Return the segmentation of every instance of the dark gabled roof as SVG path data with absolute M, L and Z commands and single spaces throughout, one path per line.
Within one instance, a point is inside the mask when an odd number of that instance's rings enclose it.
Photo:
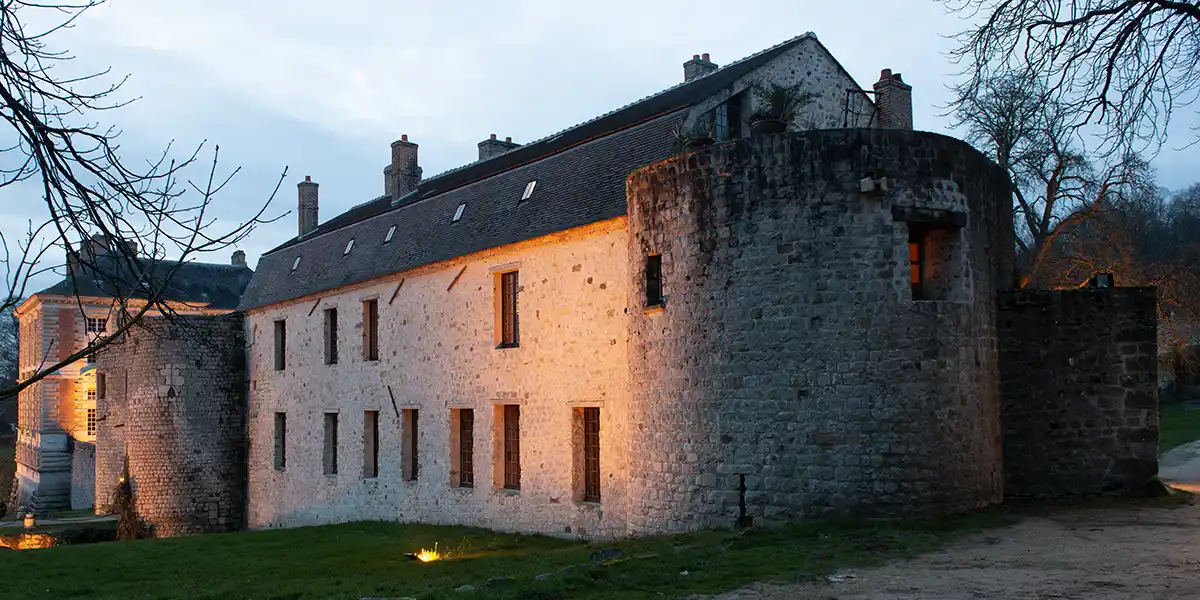
M 497 247 L 624 215 L 625 211 L 625 179 L 636 167 L 668 157 L 673 141 L 672 130 L 680 125 L 686 113 L 681 110 L 587 143 L 536 162 L 501 173 L 306 240 L 294 247 L 266 254 L 259 261 L 256 274 L 243 295 L 240 309 L 246 310 Z M 519 201 L 529 180 L 538 182 L 530 200 Z M 459 204 L 467 205 L 459 222 L 451 222 Z M 391 242 L 383 242 L 392 225 L 397 227 Z M 356 240 L 349 255 L 342 255 L 349 240 Z M 296 272 L 290 270 L 297 256 L 302 257 Z
M 203 304 L 209 308 L 235 310 L 240 298 L 254 274 L 247 266 L 191 262 L 139 260 L 142 269 L 149 270 L 151 281 L 161 282 L 170 275 L 162 300 Z M 95 269 L 78 266 L 63 280 L 39 292 L 38 295 L 144 298 L 146 293 L 136 282 L 136 277 L 121 275 L 130 272 L 130 267 L 121 266 L 109 256 L 99 256 L 94 261 Z

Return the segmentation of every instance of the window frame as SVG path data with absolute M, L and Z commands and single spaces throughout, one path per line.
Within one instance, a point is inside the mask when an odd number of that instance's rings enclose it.
M 928 232 L 922 228 L 910 225 L 908 232 L 908 241 L 907 245 L 909 262 L 909 281 L 912 300 L 917 301 L 927 301 L 927 250 Z
M 520 348 L 519 304 L 520 284 L 519 269 L 512 269 L 497 273 L 498 280 L 497 289 L 498 294 L 497 305 L 497 349 Z
M 657 308 L 665 305 L 664 286 L 664 282 L 662 266 L 662 254 L 652 254 L 646 256 L 644 268 L 644 279 L 646 302 L 646 308 Z
M 583 464 L 582 501 L 598 503 L 601 501 L 600 444 L 600 407 L 582 407 L 583 427 L 581 445 Z
M 86 434 L 90 437 L 95 437 L 97 432 L 97 409 L 94 407 L 86 408 L 85 417 L 85 424 Z
M 338 312 L 337 307 L 331 307 L 323 310 L 324 320 L 324 364 L 329 365 L 335 365 L 339 363 L 338 344 Z
M 468 488 L 474 488 L 474 410 L 469 408 L 457 409 L 458 440 L 458 449 L 457 462 L 458 474 L 457 487 Z
M 101 334 L 105 332 L 107 328 L 107 317 L 85 317 L 85 333 L 90 334 Z
M 537 184 L 537 180 L 530 180 L 525 187 L 521 197 L 520 202 L 528 201 L 532 196 Z
M 363 360 L 367 362 L 375 362 L 379 360 L 379 317 L 378 298 L 373 298 L 362 301 L 363 336 Z
M 452 224 L 460 221 L 465 211 L 466 203 L 462 203 L 458 205 L 452 218 Z
M 343 256 L 348 256 L 351 252 L 355 242 L 355 238 L 351 238 L 347 243 L 345 247 L 343 252 Z
M 396 231 L 397 227 L 396 225 L 391 225 L 388 231 L 385 236 L 384 242 L 382 243 L 386 244 L 391 242 L 393 238 Z
M 520 438 L 520 404 L 503 405 L 503 420 L 502 428 L 503 436 L 503 452 L 502 456 L 503 464 L 503 472 L 502 487 L 507 490 L 519 491 L 521 487 Z
M 274 413 L 274 449 L 273 466 L 274 470 L 281 472 L 286 471 L 286 460 L 287 448 L 286 439 L 287 431 L 286 412 L 278 411 Z
M 286 319 L 276 319 L 274 322 L 274 344 L 273 348 L 274 352 L 274 371 L 286 371 L 286 349 L 287 343 Z
M 363 469 L 363 478 L 372 479 L 379 477 L 379 410 L 364 410 L 363 443 L 364 458 Z
M 324 429 L 322 462 L 323 474 L 327 476 L 335 476 L 338 474 L 339 418 L 339 412 L 324 412 L 323 425 Z

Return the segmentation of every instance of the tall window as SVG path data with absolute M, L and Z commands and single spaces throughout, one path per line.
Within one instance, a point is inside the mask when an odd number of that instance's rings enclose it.
M 519 490 L 521 481 L 520 450 L 520 405 L 504 405 L 503 410 L 503 487 L 507 489 Z
M 646 303 L 648 307 L 660 306 L 663 302 L 662 261 L 661 255 L 649 255 L 646 260 L 645 276 L 646 296 Z
M 910 226 L 908 243 L 910 266 L 910 281 L 913 301 L 925 299 L 926 260 L 925 237 L 922 231 L 917 228 Z
M 378 411 L 365 411 L 364 416 L 364 455 L 363 476 L 366 478 L 373 478 L 378 476 Z
M 600 409 L 596 407 L 582 408 L 583 425 L 582 438 L 583 468 L 583 500 L 590 502 L 600 502 Z
M 86 397 L 89 404 L 95 404 L 97 397 L 97 390 L 93 388 L 86 390 Z
M 86 319 L 86 323 L 85 327 L 86 333 L 103 333 L 106 328 L 107 318 L 96 318 L 88 317 Z
M 338 315 L 336 307 L 324 310 L 325 322 L 324 330 L 325 342 L 325 364 L 338 364 Z
M 324 418 L 324 438 L 323 461 L 323 468 L 326 475 L 338 474 L 338 413 L 325 413 Z
M 274 468 L 279 471 L 284 471 L 286 467 L 286 413 L 277 411 L 274 415 Z
M 499 346 L 503 348 L 519 347 L 519 329 L 518 306 L 519 280 L 518 271 L 511 271 L 500 274 L 500 313 L 501 337 Z
M 419 444 L 419 431 L 418 418 L 419 414 L 417 409 L 405 409 L 402 413 L 402 476 L 405 481 L 416 481 L 419 473 L 419 458 L 418 454 Z
M 377 299 L 371 299 L 363 302 L 363 329 L 364 359 L 368 361 L 375 361 L 379 359 L 378 346 L 378 303 Z
M 286 366 L 286 320 L 278 320 L 274 322 L 274 360 L 275 370 L 284 370 Z
M 452 463 L 456 468 L 456 478 L 451 480 L 451 484 L 460 487 L 473 487 L 474 481 L 473 443 L 474 437 L 474 411 L 470 409 L 455 409 L 451 415 L 453 439 L 451 448 L 452 456 Z
M 88 408 L 86 414 L 86 421 L 87 435 L 92 436 L 96 436 L 96 425 L 97 421 L 96 417 L 97 413 L 97 408 Z

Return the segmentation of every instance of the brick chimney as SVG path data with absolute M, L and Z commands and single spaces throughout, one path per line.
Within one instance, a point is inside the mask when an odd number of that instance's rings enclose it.
M 395 200 L 416 189 L 420 183 L 422 171 L 418 163 L 418 145 L 408 141 L 408 134 L 402 134 L 401 139 L 391 143 L 391 164 L 384 170 L 385 180 L 385 193 Z
M 482 161 L 508 152 L 520 146 L 521 145 L 513 142 L 511 137 L 507 137 L 502 141 L 498 140 L 496 134 L 491 134 L 489 139 L 483 141 L 478 144 L 479 156 L 478 160 Z
M 311 181 L 311 177 L 306 175 L 304 181 L 298 183 L 298 235 L 302 236 L 311 232 L 317 228 L 318 224 L 318 184 Z
M 877 119 L 878 128 L 895 129 L 913 129 L 912 97 L 912 87 L 903 82 L 900 73 L 893 74 L 891 69 L 883 69 L 879 81 L 874 84 L 874 89 L 876 93 Z
M 689 82 L 709 74 L 718 69 L 718 65 L 710 61 L 710 56 L 707 52 L 701 55 L 694 55 L 692 59 L 683 64 L 685 77 L 684 81 Z
M 234 266 L 247 266 L 245 252 L 241 250 L 237 250 L 233 252 L 231 259 L 231 264 Z

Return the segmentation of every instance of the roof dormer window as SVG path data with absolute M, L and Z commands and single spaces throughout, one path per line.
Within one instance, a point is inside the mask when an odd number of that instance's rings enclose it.
M 451 222 L 458 222 L 461 218 L 464 212 L 466 204 L 465 203 L 459 204 L 453 217 Z
M 296 256 L 296 257 L 291 268 L 292 273 L 293 272 L 297 269 L 300 264 L 301 260 L 301 256 Z
M 391 225 L 385 237 L 384 243 L 387 243 L 391 241 L 395 233 L 396 229 L 396 225 Z
M 344 250 L 343 255 L 344 256 L 348 255 L 351 251 L 354 244 L 355 239 L 351 238 L 348 242 Z
M 533 180 L 528 182 L 524 190 L 521 200 L 522 201 L 528 200 L 531 197 L 536 186 L 537 181 Z

